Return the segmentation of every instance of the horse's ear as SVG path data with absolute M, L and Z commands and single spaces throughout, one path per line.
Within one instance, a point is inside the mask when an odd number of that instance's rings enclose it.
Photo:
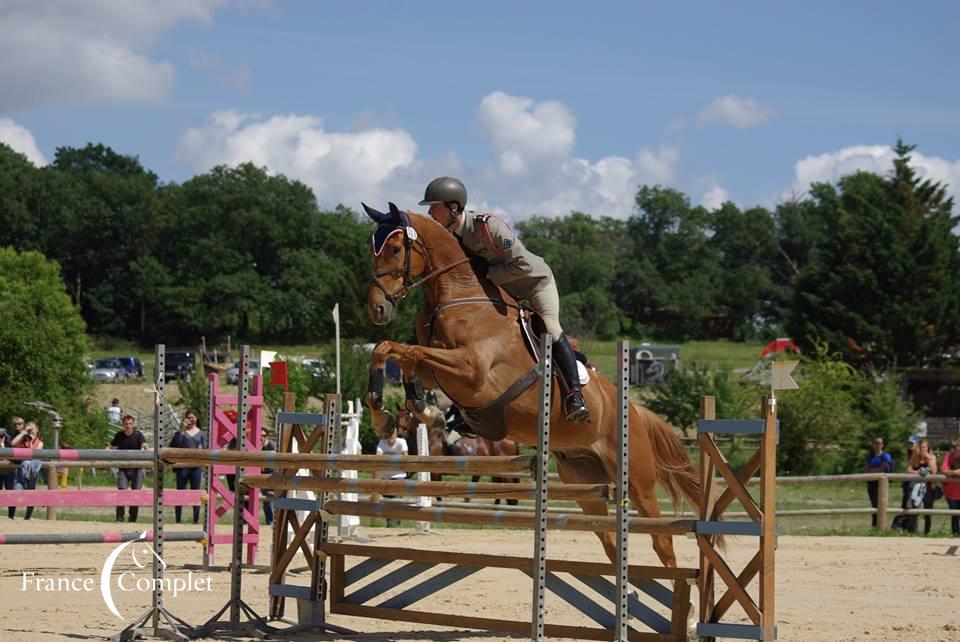
M 400 224 L 405 227 L 408 227 L 410 225 L 409 220 L 407 214 L 398 208 L 393 202 L 389 202 L 390 213 L 396 223 Z
M 364 203 L 361 203 L 367 215 L 375 222 L 379 224 L 386 222 L 390 217 L 389 215 L 378 211 L 368 206 Z

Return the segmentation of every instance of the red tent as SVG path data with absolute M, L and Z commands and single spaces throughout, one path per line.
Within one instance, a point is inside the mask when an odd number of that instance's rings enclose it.
M 797 353 L 801 352 L 796 345 L 790 338 L 779 338 L 767 344 L 760 354 L 760 358 L 765 358 L 775 353 L 786 353 L 790 351 Z

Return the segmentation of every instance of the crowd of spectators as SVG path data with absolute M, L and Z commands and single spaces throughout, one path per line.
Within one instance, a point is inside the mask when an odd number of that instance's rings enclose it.
M 105 450 L 152 450 L 146 438 L 137 425 L 137 416 L 123 413 L 119 399 L 114 398 L 106 411 L 108 422 L 122 427 L 113 436 Z M 46 482 L 43 461 L 31 460 L 0 462 L 0 490 L 31 490 L 37 487 L 38 481 Z M 39 449 L 44 447 L 36 422 L 27 422 L 21 417 L 13 416 L 10 423 L 10 431 L 0 426 L 0 448 L 7 447 Z M 208 435 L 198 424 L 199 412 L 189 408 L 168 445 L 173 448 L 192 448 L 205 449 L 209 447 Z M 113 468 L 118 490 L 143 488 L 146 469 L 142 464 Z M 176 489 L 200 490 L 202 481 L 202 467 L 174 467 Z M 137 522 L 139 506 L 129 506 L 125 516 L 124 506 L 116 506 L 116 522 Z M 276 443 L 270 439 L 269 431 L 265 427 L 261 432 L 261 450 L 277 450 Z M 273 514 L 269 500 L 263 503 L 266 524 L 272 524 Z M 66 488 L 66 470 L 57 468 L 59 487 Z M 198 525 L 200 518 L 200 505 L 192 506 L 193 523 Z M 174 506 L 176 522 L 180 524 L 182 517 L 182 506 Z M 231 491 L 235 489 L 234 475 L 225 475 Z M 25 519 L 30 519 L 34 511 L 33 505 L 25 508 Z M 8 517 L 15 520 L 17 507 L 8 507 Z M 226 447 L 235 449 L 235 439 Z
M 960 510 L 960 436 L 955 440 L 950 451 L 946 453 L 940 465 L 928 439 L 911 436 L 908 440 L 908 451 L 905 472 L 922 478 L 902 481 L 901 509 L 932 509 L 938 499 L 945 498 L 949 509 Z M 896 465 L 890 454 L 884 451 L 883 438 L 877 437 L 872 443 L 872 453 L 868 455 L 864 473 L 896 473 Z M 892 529 L 915 533 L 919 531 L 920 515 L 900 515 L 893 519 Z M 868 481 L 867 486 L 868 495 L 873 509 L 878 507 L 879 481 Z M 960 536 L 960 515 L 951 515 L 951 536 Z M 932 515 L 923 515 L 923 532 L 926 536 L 931 532 Z M 948 478 L 941 484 L 923 479 L 938 472 Z M 872 516 L 872 526 L 877 528 L 877 516 L 875 512 Z

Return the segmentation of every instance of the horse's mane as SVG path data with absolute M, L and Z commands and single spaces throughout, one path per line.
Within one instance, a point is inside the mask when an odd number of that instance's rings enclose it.
M 416 231 L 419 239 L 426 249 L 431 261 L 430 270 L 437 270 L 468 257 L 458 238 L 431 217 L 413 212 L 407 212 L 410 224 Z M 474 288 L 479 291 L 495 286 L 477 271 L 471 263 L 466 263 L 438 276 L 436 286 L 441 292 L 449 289 L 444 285 L 455 285 L 459 288 Z M 431 284 L 430 289 L 435 288 Z

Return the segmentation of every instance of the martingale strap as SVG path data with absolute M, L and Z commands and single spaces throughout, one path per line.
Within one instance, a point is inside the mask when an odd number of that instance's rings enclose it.
M 538 362 L 500 395 L 495 401 L 482 407 L 476 408 L 460 408 L 463 418 L 477 434 L 493 441 L 505 438 L 507 434 L 506 412 L 511 403 L 539 379 L 542 365 Z

